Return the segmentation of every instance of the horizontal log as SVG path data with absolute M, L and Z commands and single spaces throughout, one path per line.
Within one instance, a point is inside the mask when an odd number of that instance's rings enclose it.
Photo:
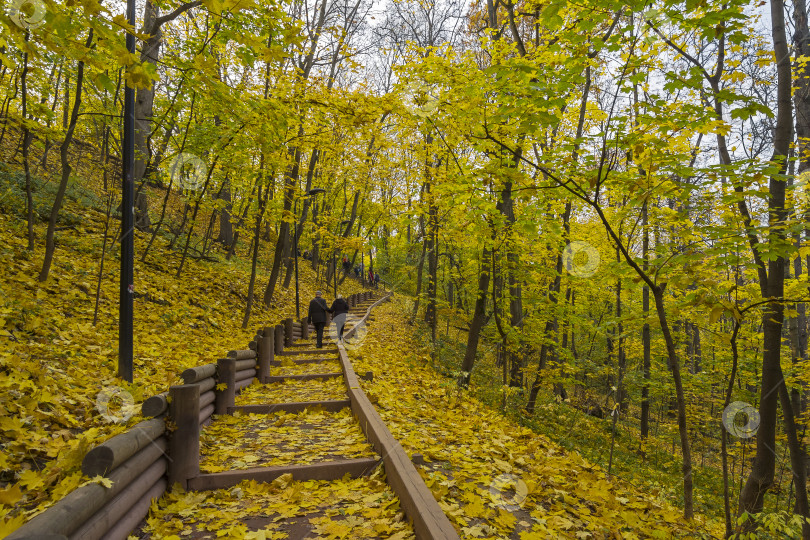
M 125 432 L 115 436 L 90 450 L 85 456 L 82 462 L 82 473 L 89 477 L 105 476 L 164 433 L 165 429 L 165 422 L 161 417 L 141 422 Z
M 336 412 L 350 406 L 350 402 L 347 398 L 346 400 L 334 400 L 307 402 L 298 402 L 267 404 L 247 405 L 228 407 L 228 413 L 233 414 L 236 412 L 241 412 L 245 414 L 268 414 L 276 412 L 298 413 L 304 410 L 319 407 L 328 412 Z
M 325 373 L 323 374 L 308 374 L 298 375 L 276 376 L 267 377 L 263 382 L 266 384 L 270 384 L 279 382 L 283 382 L 287 380 L 316 380 L 336 378 L 342 377 L 343 373 Z
M 254 368 L 249 368 L 251 369 L 246 369 L 236 372 L 235 377 L 235 382 L 237 383 L 241 381 L 246 379 L 253 378 L 258 371 Z
M 227 358 L 234 358 L 235 360 L 256 359 L 256 350 L 232 350 L 227 353 Z
M 143 402 L 141 412 L 144 417 L 156 417 L 166 412 L 168 408 L 168 402 L 167 400 L 168 392 L 163 392 L 163 393 L 152 396 Z
M 71 540 L 96 540 L 108 537 L 104 534 L 116 524 L 120 517 L 128 512 L 166 473 L 168 461 L 166 458 L 159 458 L 141 475 L 88 520 L 71 536 Z
M 208 405 L 200 408 L 199 419 L 199 423 L 202 424 L 214 413 L 215 407 L 212 403 Z
M 235 369 L 237 373 L 244 370 L 256 367 L 257 363 L 254 356 L 254 359 L 239 360 L 235 362 Z
M 206 392 L 213 390 L 216 384 L 216 380 L 212 377 L 204 379 L 196 384 L 198 384 L 200 388 L 200 393 L 201 395 Z
M 186 369 L 181 375 L 185 384 L 193 384 L 215 375 L 216 371 L 216 364 L 208 364 Z
M 250 378 L 244 379 L 235 383 L 235 391 L 238 392 L 244 388 L 245 388 L 251 385 L 255 379 L 256 378 L 252 377 Z
M 296 465 L 254 468 L 209 474 L 202 474 L 195 478 L 189 480 L 189 490 L 211 490 L 232 487 L 244 480 L 248 479 L 260 482 L 270 482 L 284 474 L 291 473 L 294 481 L 319 480 L 338 480 L 347 474 L 352 478 L 356 478 L 369 475 L 381 461 L 375 458 L 358 458 L 316 463 L 307 465 Z
M 168 410 L 168 391 L 148 398 L 142 405 L 142 415 L 148 417 L 156 417 L 164 413 Z M 216 382 L 212 376 L 195 383 L 200 385 L 201 399 L 203 394 L 215 388 Z
M 135 505 L 131 507 L 111 529 L 106 532 L 105 540 L 126 540 L 131 533 L 148 514 L 153 500 L 160 498 L 167 488 L 168 482 L 164 479 L 160 479 Z
M 106 504 L 120 493 L 166 452 L 167 444 L 165 436 L 154 441 L 113 471 L 109 476 L 113 487 L 107 488 L 97 483 L 92 483 L 76 489 L 68 494 L 44 512 L 37 515 L 6 538 L 10 540 L 21 540 L 33 535 L 50 534 L 60 534 L 68 536 L 74 532 Z
M 200 400 L 199 405 L 201 409 L 210 404 L 215 402 L 216 394 L 213 390 L 200 395 Z

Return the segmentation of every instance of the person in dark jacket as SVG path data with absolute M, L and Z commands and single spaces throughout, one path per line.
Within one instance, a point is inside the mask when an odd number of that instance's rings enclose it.
M 337 297 L 332 304 L 329 310 L 332 314 L 332 318 L 335 323 L 337 331 L 337 337 L 338 341 L 342 341 L 345 324 L 347 319 L 347 315 L 349 311 L 349 305 L 342 295 L 338 294 Z
M 308 311 L 307 322 L 313 324 L 315 328 L 317 337 L 316 344 L 316 348 L 322 348 L 323 332 L 327 317 L 328 306 L 320 291 L 316 291 L 316 296 L 310 301 Z

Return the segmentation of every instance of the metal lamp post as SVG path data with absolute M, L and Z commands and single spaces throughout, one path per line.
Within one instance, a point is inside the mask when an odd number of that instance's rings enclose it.
M 298 199 L 296 199 L 294 207 L 294 258 L 295 278 L 296 300 L 296 319 L 301 320 L 300 311 L 300 297 L 299 282 L 298 259 L 298 251 L 297 212 L 297 207 Z M 318 194 L 325 193 L 325 189 L 321 188 L 314 188 L 307 191 L 307 196 L 313 196 Z
M 135 88 L 125 82 L 124 99 L 122 155 L 122 203 L 121 207 L 122 219 L 119 304 L 119 345 L 118 376 L 130 383 L 134 380 L 133 355 L 133 305 L 134 283 L 134 182 L 133 174 L 134 160 Z M 126 17 L 130 25 L 135 26 L 135 0 L 127 0 Z M 131 53 L 135 54 L 135 34 L 127 31 L 125 39 L 126 49 Z

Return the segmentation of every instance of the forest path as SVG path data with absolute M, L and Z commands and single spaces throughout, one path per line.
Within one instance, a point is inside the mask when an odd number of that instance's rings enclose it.
M 371 299 L 352 306 L 346 322 L 347 339 L 338 347 L 333 323 L 321 349 L 315 348 L 314 327 L 310 326 L 312 338 L 295 341 L 274 358 L 266 382 L 251 384 L 238 393 L 230 414 L 213 416 L 213 420 L 200 434 L 200 476 L 189 481 L 189 491 L 169 491 L 154 507 L 140 531 L 143 537 L 217 538 L 223 536 L 245 538 L 307 538 L 330 537 L 367 538 L 458 538 L 449 522 L 430 527 L 433 532 L 416 535 L 412 522 L 430 522 L 438 516 L 413 516 L 417 513 L 435 513 L 438 508 L 426 508 L 424 503 L 403 505 L 398 496 L 405 484 L 417 482 L 428 491 L 415 469 L 389 462 L 400 485 L 398 491 L 391 488 L 381 466 L 393 440 L 371 404 L 358 404 L 352 392 L 362 394 L 345 350 L 361 343 L 367 331 L 373 331 L 371 309 L 380 299 Z M 369 432 L 369 415 L 371 411 L 380 424 Z M 374 440 L 382 435 L 392 441 Z

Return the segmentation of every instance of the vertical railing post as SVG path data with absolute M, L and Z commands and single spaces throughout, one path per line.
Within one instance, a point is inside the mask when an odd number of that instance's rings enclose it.
M 200 412 L 199 401 L 199 385 L 195 384 L 174 386 L 170 388 L 169 416 L 176 429 L 170 434 L 169 447 L 169 454 L 168 477 L 169 485 L 179 484 L 184 490 L 188 488 L 188 480 L 199 476 L 200 432 L 199 416 Z
M 309 324 L 307 321 L 306 317 L 302 318 L 300 322 L 302 331 L 302 340 L 306 340 L 309 339 Z
M 284 327 L 279 324 L 274 327 L 274 338 L 275 354 L 280 354 L 283 352 L 284 344 Z
M 274 358 L 274 333 L 272 327 L 264 327 L 262 337 L 259 341 L 257 354 L 259 367 L 257 375 L 259 382 L 264 383 L 266 377 L 270 376 L 270 367 L 271 363 Z
M 226 414 L 229 407 L 235 406 L 235 358 L 226 358 L 217 360 L 217 390 L 216 397 L 215 414 Z
M 293 342 L 294 321 L 291 317 L 283 320 L 284 328 L 284 343 L 285 347 L 290 347 Z

